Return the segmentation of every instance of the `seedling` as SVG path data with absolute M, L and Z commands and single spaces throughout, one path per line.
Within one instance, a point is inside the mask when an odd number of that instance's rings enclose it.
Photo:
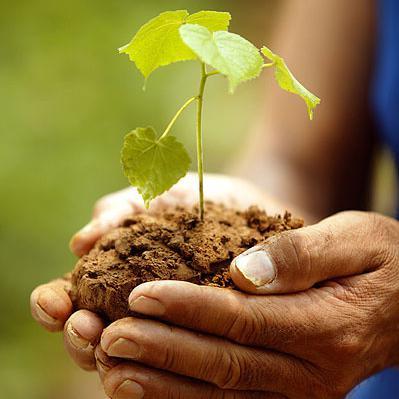
M 151 73 L 160 67 L 181 61 L 196 60 L 200 62 L 201 76 L 198 93 L 186 101 L 177 112 L 162 134 L 158 135 L 152 127 L 137 128 L 125 136 L 121 157 L 124 172 L 132 186 L 136 187 L 147 207 L 153 199 L 169 189 L 185 176 L 190 166 L 191 160 L 185 148 L 170 132 L 179 116 L 192 104 L 197 102 L 196 131 L 197 155 L 197 165 L 199 180 L 199 203 L 200 219 L 204 220 L 203 161 L 203 135 L 202 126 L 204 91 L 208 78 L 221 75 L 228 79 L 230 93 L 234 92 L 237 86 L 241 83 L 258 77 L 264 68 L 273 68 L 276 81 L 282 89 L 298 95 L 305 101 L 310 119 L 313 119 L 313 110 L 320 103 L 319 99 L 296 80 L 283 59 L 266 47 L 259 49 L 242 37 L 228 31 L 231 16 L 228 12 L 202 11 L 191 15 L 185 10 L 163 12 L 141 27 L 130 43 L 120 48 L 118 52 L 127 54 L 147 80 Z

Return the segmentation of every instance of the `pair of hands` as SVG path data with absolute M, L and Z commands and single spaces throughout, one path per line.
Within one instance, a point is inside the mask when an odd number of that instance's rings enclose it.
M 345 212 L 329 218 L 315 225 L 288 232 L 268 240 L 267 245 L 254 247 L 234 260 L 230 268 L 234 281 L 245 293 L 172 281 L 160 281 L 143 284 L 132 291 L 129 300 L 130 308 L 150 319 L 128 318 L 117 321 L 106 327 L 98 315 L 82 310 L 72 314 L 72 304 L 68 296 L 69 282 L 61 279 L 39 287 L 31 295 L 32 313 L 36 320 L 50 331 L 64 330 L 65 347 L 78 365 L 87 370 L 98 370 L 108 396 L 114 399 L 157 398 L 227 399 L 266 398 L 330 399 L 341 398 L 361 380 L 382 369 L 399 363 L 399 222 L 379 215 L 359 212 Z M 93 221 L 73 237 L 70 248 L 78 255 L 86 253 L 100 236 L 132 212 L 142 212 L 141 201 L 133 189 L 126 190 L 103 198 L 96 207 Z M 273 212 L 282 210 L 256 188 L 243 181 L 219 176 L 208 176 L 206 190 L 209 199 L 242 208 L 255 203 Z M 172 190 L 153 203 L 153 209 L 161 210 L 177 204 L 193 204 L 197 194 L 193 191 L 194 177 L 189 176 Z

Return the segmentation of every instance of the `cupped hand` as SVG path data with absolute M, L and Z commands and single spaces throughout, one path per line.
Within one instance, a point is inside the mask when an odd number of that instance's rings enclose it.
M 73 308 L 69 297 L 70 283 L 69 278 L 64 278 L 36 287 L 31 296 L 31 311 L 33 316 L 43 327 L 52 332 L 64 330 L 64 338 L 67 350 L 78 365 L 87 370 L 92 370 L 96 368 L 96 354 L 98 363 L 104 364 L 95 349 L 101 335 L 104 325 L 103 321 L 96 315 L 88 311 L 82 310 L 72 314 Z M 70 245 L 71 249 L 77 256 L 81 256 L 90 250 L 99 237 L 118 225 L 129 215 L 146 211 L 140 196 L 134 188 L 129 188 L 119 192 L 108 195 L 99 200 L 95 205 L 92 220 L 72 238 Z M 269 213 L 280 213 L 285 210 L 253 185 L 243 180 L 222 175 L 206 175 L 205 182 L 205 198 L 231 207 L 244 208 L 254 204 L 264 207 Z M 161 211 L 178 205 L 189 206 L 197 203 L 197 189 L 198 182 L 196 174 L 189 174 L 169 191 L 152 202 L 149 211 Z
M 244 253 L 234 260 L 231 269 L 235 284 L 249 293 L 194 285 L 186 282 L 162 281 L 146 283 L 134 289 L 129 299 L 130 309 L 155 319 L 126 318 L 113 323 L 104 330 L 101 340 L 101 357 L 107 366 L 101 373 L 107 394 L 114 399 L 167 397 L 172 398 L 243 398 L 340 399 L 363 379 L 386 367 L 399 364 L 399 222 L 370 213 L 348 212 L 336 215 L 312 226 L 284 233 Z M 117 366 L 107 363 L 117 358 L 125 360 Z

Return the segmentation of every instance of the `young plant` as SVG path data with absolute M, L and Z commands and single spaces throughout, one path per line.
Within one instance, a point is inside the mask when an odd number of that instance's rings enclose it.
M 228 12 L 202 11 L 191 15 L 185 10 L 164 12 L 141 27 L 129 44 L 120 48 L 118 52 L 127 54 L 141 72 L 146 80 L 157 68 L 181 61 L 198 60 L 201 66 L 201 77 L 198 93 L 184 103 L 161 135 L 157 134 L 152 127 L 136 128 L 125 137 L 121 158 L 125 174 L 132 186 L 137 188 L 147 207 L 153 199 L 169 189 L 187 174 L 191 161 L 186 149 L 171 133 L 173 126 L 183 111 L 193 103 L 197 102 L 196 131 L 197 155 L 197 165 L 199 180 L 199 207 L 201 221 L 204 217 L 203 166 L 203 137 L 202 124 L 204 92 L 208 78 L 219 75 L 227 77 L 229 84 L 229 92 L 233 93 L 240 83 L 258 77 L 264 68 L 274 68 L 274 75 L 280 87 L 289 92 L 299 95 L 306 103 L 310 119 L 312 119 L 314 108 L 320 103 L 320 99 L 298 82 L 288 68 L 283 59 L 266 47 L 260 50 L 243 37 L 228 31 L 231 16 Z M 268 60 L 266 64 L 262 55 Z

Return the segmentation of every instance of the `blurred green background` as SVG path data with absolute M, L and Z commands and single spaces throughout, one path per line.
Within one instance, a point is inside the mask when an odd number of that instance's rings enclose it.
M 156 72 L 149 80 L 146 93 L 142 91 L 143 79 L 127 57 L 118 55 L 116 49 L 129 41 L 140 25 L 161 11 L 186 8 L 193 12 L 203 9 L 228 10 L 233 14 L 232 29 L 246 36 L 258 45 L 266 41 L 281 1 L 249 0 L 245 2 L 178 0 L 174 1 L 148 0 L 144 2 L 121 0 L 70 0 L 66 2 L 20 0 L 16 2 L 2 2 L 0 16 L 0 204 L 0 310 L 0 396 L 9 399 L 67 399 L 103 397 L 95 374 L 90 375 L 76 369 L 64 353 L 61 336 L 43 331 L 30 318 L 28 302 L 32 288 L 70 270 L 77 260 L 68 252 L 69 237 L 89 219 L 93 202 L 101 195 L 122 188 L 127 184 L 120 167 L 119 154 L 123 137 L 132 127 L 152 125 L 159 130 L 166 125 L 179 106 L 197 90 L 199 67 L 195 62 L 173 65 Z M 259 112 L 261 92 L 259 83 L 251 82 L 239 88 L 235 96 L 228 96 L 224 79 L 214 79 L 207 89 L 208 98 L 205 107 L 205 139 L 206 167 L 208 171 L 221 171 L 233 162 L 234 152 L 249 133 Z M 392 178 L 390 161 L 384 158 L 378 172 L 376 203 L 385 210 L 391 206 L 393 197 L 385 192 Z M 194 158 L 193 110 L 189 110 L 177 124 L 175 133 L 189 148 Z
M 167 124 L 182 102 L 197 91 L 199 66 L 194 62 L 171 66 L 155 73 L 148 82 L 146 93 L 142 91 L 143 79 L 128 58 L 117 53 L 117 48 L 128 42 L 141 24 L 162 11 L 185 8 L 193 12 L 203 9 L 227 10 L 233 13 L 233 30 L 248 36 L 256 42 L 260 40 L 259 29 L 266 33 L 276 1 L 247 1 L 244 11 L 237 2 L 186 0 L 182 1 L 72 0 L 65 2 L 21 0 L 1 3 L 0 15 L 0 204 L 0 303 L 2 316 L 0 320 L 0 396 L 9 399 L 59 399 L 100 397 L 95 375 L 90 376 L 76 369 L 64 353 L 61 336 L 43 331 L 30 318 L 28 302 L 32 288 L 70 270 L 76 261 L 67 248 L 70 236 L 89 219 L 94 201 L 103 194 L 122 188 L 127 184 L 120 167 L 119 154 L 123 136 L 137 126 L 151 125 L 160 130 Z M 215 79 L 208 86 L 208 100 L 205 105 L 205 130 L 206 166 L 208 171 L 221 170 L 232 161 L 233 150 L 250 131 L 251 119 L 256 116 L 259 96 L 254 82 L 241 86 L 235 96 L 228 96 L 224 79 Z M 190 110 L 177 125 L 174 133 L 194 152 L 193 110 Z

